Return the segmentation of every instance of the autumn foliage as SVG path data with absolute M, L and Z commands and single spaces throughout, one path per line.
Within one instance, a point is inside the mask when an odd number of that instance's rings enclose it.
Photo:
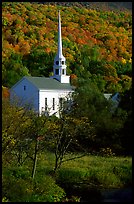
M 9 98 L 10 94 L 8 88 L 2 86 L 2 97 L 5 98 Z
M 58 29 L 57 30 L 58 20 L 58 9 L 61 13 L 63 48 L 63 53 L 67 61 L 67 73 L 76 75 L 78 78 L 92 75 L 90 67 L 97 63 L 95 74 L 99 78 L 100 71 L 103 78 L 107 83 L 107 79 L 111 74 L 115 79 L 116 82 L 118 77 L 121 81 L 122 79 L 117 71 L 122 67 L 122 72 L 125 62 L 129 70 L 129 77 L 130 77 L 132 61 L 131 62 L 132 54 L 132 14 L 127 11 L 121 11 L 117 12 L 113 11 L 104 11 L 92 9 L 88 9 L 84 7 L 80 8 L 76 6 L 67 7 L 54 4 L 44 4 L 25 2 L 2 2 L 2 58 L 3 62 L 2 73 L 2 85 L 10 87 L 13 85 L 24 75 L 41 76 L 49 77 L 49 73 L 53 71 L 53 63 L 54 57 L 57 51 Z M 105 86 L 105 91 L 109 91 Z M 111 92 L 115 91 L 112 87 Z M 122 87 L 120 91 L 124 91 Z M 103 62 L 106 62 L 105 66 Z

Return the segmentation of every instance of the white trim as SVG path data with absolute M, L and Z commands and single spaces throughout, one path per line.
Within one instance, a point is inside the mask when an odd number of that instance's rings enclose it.
M 51 89 L 52 90 L 46 89 L 39 89 L 39 92 L 45 92 L 43 91 L 48 92 L 64 92 L 62 91 L 67 92 L 74 92 L 74 90 L 68 89 L 60 89 L 62 90 L 56 89 L 58 90 L 54 89 L 55 90 Z

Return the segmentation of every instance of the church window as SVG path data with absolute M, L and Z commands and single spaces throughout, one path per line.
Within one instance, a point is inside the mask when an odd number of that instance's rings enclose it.
M 65 72 L 65 69 L 62 69 L 62 73 L 64 76 Z
M 41 108 L 41 113 L 44 113 L 44 107 Z
M 62 65 L 64 65 L 64 61 L 62 61 Z
M 59 69 L 56 69 L 55 72 L 56 75 L 59 75 Z
M 47 110 L 47 98 L 45 98 L 45 110 Z
M 55 110 L 55 98 L 53 98 L 53 110 Z
M 59 65 L 59 61 L 56 61 L 56 65 Z
M 59 98 L 59 109 L 61 110 L 63 107 L 63 98 Z
M 26 90 L 26 86 L 24 86 L 24 92 Z

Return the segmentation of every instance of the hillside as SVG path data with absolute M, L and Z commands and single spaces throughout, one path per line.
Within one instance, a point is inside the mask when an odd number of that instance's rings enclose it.
M 128 11 L 132 12 L 132 2 L 41 2 L 39 3 L 48 4 L 54 5 L 69 6 L 76 6 L 80 8 L 83 7 L 90 9 L 95 9 L 107 11 L 109 10 L 110 11 Z
M 24 75 L 41 76 L 49 76 L 53 70 L 53 60 L 57 50 L 57 23 L 58 10 L 60 9 L 61 13 L 63 46 L 63 53 L 67 61 L 67 71 L 71 76 L 71 78 L 89 78 L 96 82 L 101 90 L 101 91 L 110 92 L 114 92 L 116 91 L 123 92 L 130 89 L 132 79 L 131 75 L 132 69 L 132 64 L 131 60 L 132 54 L 132 15 L 129 11 L 125 10 L 118 12 L 109 10 L 94 9 L 95 5 L 93 2 L 91 6 L 90 2 L 80 2 L 67 7 L 62 1 L 60 6 L 57 2 L 45 4 L 25 2 L 3 2 L 2 7 L 2 84 L 4 86 L 10 87 L 15 83 Z M 90 7 L 81 5 L 86 3 L 90 5 Z M 130 3 L 129 1 L 125 8 L 131 7 L 127 5 Z M 113 8 L 115 4 L 110 2 Z M 125 4 L 125 1 L 120 3 Z M 116 2 L 117 5 L 120 2 Z
M 132 15 L 129 9 L 106 9 L 106 2 L 103 8 L 95 8 L 96 4 L 92 1 L 92 7 L 88 6 L 88 2 L 80 3 L 67 2 L 67 5 L 54 2 L 39 3 L 33 2 L 3 2 L 2 5 L 2 202 L 88 202 L 92 201 L 103 202 L 109 201 L 120 202 L 131 202 L 132 182 L 132 69 Z M 15 100 L 14 106 L 9 99 L 10 95 L 9 88 L 24 76 L 43 76 L 48 77 L 52 74 L 54 58 L 57 52 L 58 30 L 58 11 L 60 9 L 62 25 L 63 54 L 66 58 L 67 68 L 67 74 L 71 76 L 71 83 L 76 86 L 75 93 L 71 96 L 72 100 L 62 104 L 61 109 L 59 106 L 60 117 L 49 117 L 42 113 L 39 118 L 37 113 L 26 103 L 25 108 L 18 106 L 22 101 Z M 120 93 L 121 99 L 117 108 L 113 105 L 111 100 L 106 100 L 102 93 L 114 93 L 118 91 Z M 114 7 L 120 2 L 109 2 Z

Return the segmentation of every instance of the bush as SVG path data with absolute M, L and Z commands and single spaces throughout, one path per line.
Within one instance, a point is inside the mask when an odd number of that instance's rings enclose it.
M 83 169 L 79 168 L 81 169 L 62 169 L 60 170 L 57 178 L 58 182 L 62 183 L 66 183 L 68 185 L 69 183 L 69 185 L 74 183 L 78 183 L 81 182 L 85 177 L 86 179 L 87 173 L 86 169 Z
M 3 198 L 5 197 L 11 202 L 24 202 L 29 201 L 28 197 L 29 198 L 32 191 L 32 182 L 29 181 L 29 179 L 25 180 L 24 180 L 20 178 L 18 179 L 13 176 L 5 176 L 3 179 L 2 184 Z M 31 190 L 29 193 L 28 190 L 31 189 Z
M 9 169 L 3 171 L 2 188 L 2 194 L 3 200 L 8 200 L 11 202 L 60 202 L 61 199 L 65 197 L 65 193 L 63 189 L 56 184 L 54 179 L 52 177 L 45 175 L 41 177 L 39 174 L 34 180 L 30 177 L 30 173 L 28 176 L 28 172 L 21 168 L 15 168 Z
M 129 166 L 125 165 L 121 165 L 119 166 L 114 166 L 113 169 L 113 173 L 119 178 L 121 183 L 123 184 L 121 185 L 131 185 L 132 183 L 132 168 Z
M 101 148 L 100 151 L 100 155 L 103 156 L 115 156 L 115 153 L 113 153 L 111 148 L 107 147 L 108 148 Z
M 5 197 L 3 197 L 2 200 L 2 202 L 8 202 L 8 199 Z
M 39 198 L 31 201 L 37 201 L 42 202 L 40 201 L 47 202 L 60 202 L 63 197 L 65 197 L 65 193 L 63 189 L 56 184 L 54 179 L 50 176 L 46 175 L 45 176 L 41 177 L 43 176 L 39 177 L 39 176 L 35 178 L 34 185 L 34 190 L 35 196 L 37 195 L 38 197 Z

